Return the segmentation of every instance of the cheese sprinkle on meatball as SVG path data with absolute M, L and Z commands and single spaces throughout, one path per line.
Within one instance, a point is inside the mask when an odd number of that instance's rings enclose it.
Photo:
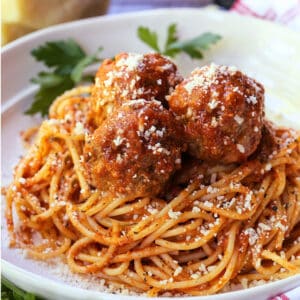
M 256 150 L 261 138 L 261 130 L 263 125 L 264 113 L 264 90 L 263 86 L 251 78 L 239 71 L 234 67 L 221 66 L 214 64 L 194 69 L 189 77 L 177 86 L 175 90 L 168 98 L 170 110 L 175 114 L 176 118 L 182 122 L 184 126 L 184 138 L 188 143 L 188 150 L 191 155 L 202 160 L 224 163 L 242 162 Z
M 86 168 L 89 174 L 91 184 L 101 191 L 109 191 L 116 193 L 138 197 L 153 195 L 160 193 L 172 174 L 181 167 L 181 145 L 177 138 L 179 130 L 174 118 L 170 112 L 162 106 L 161 102 L 155 100 L 147 101 L 143 98 L 125 103 L 112 113 L 110 117 L 104 121 L 94 133 L 85 147 L 85 154 Z
M 173 62 L 157 53 L 142 54 L 130 53 L 119 53 L 114 59 L 106 59 L 99 68 L 96 75 L 95 84 L 92 93 L 92 101 L 95 112 L 102 116 L 99 120 L 105 119 L 110 112 L 116 107 L 127 101 L 138 99 L 152 100 L 155 99 L 161 101 L 165 107 L 167 104 L 165 97 L 170 94 L 178 83 L 182 81 L 182 77 L 178 74 L 176 65 Z

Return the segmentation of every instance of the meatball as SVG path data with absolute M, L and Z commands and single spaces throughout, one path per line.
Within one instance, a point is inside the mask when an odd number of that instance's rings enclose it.
M 214 64 L 194 69 L 189 77 L 177 86 L 175 90 L 168 98 L 170 110 L 175 114 L 176 118 L 181 120 L 184 126 L 184 136 L 188 143 L 188 152 L 193 156 L 199 159 L 215 162 L 224 163 L 242 162 L 255 151 L 260 141 L 264 115 L 264 90 L 263 86 L 251 78 L 239 71 L 234 67 L 221 66 Z
M 100 67 L 96 75 L 95 84 L 92 93 L 92 101 L 95 112 L 101 116 L 100 120 L 105 119 L 115 106 L 119 105 L 128 100 L 141 99 L 149 100 L 154 99 L 161 101 L 165 105 L 167 104 L 165 97 L 170 94 L 177 84 L 182 81 L 182 77 L 178 74 L 176 65 L 173 62 L 157 53 L 142 54 L 130 53 L 120 53 L 113 59 L 106 59 Z
M 181 148 L 180 143 L 177 139 L 179 129 L 173 115 L 156 100 L 148 101 L 142 99 L 138 99 L 125 103 L 117 109 L 115 109 L 109 119 L 105 120 L 94 133 L 90 140 L 86 145 L 84 151 L 87 172 L 89 175 L 90 183 L 101 191 L 110 191 L 135 197 L 139 197 L 152 195 L 156 195 L 161 192 L 170 177 L 181 165 Z
M 265 162 L 270 159 L 270 154 L 272 157 L 272 153 L 275 152 L 275 153 L 279 150 L 280 142 L 279 137 L 278 139 L 276 127 L 272 122 L 268 120 L 264 120 L 264 123 L 262 129 L 262 138 L 256 150 L 251 157 L 258 159 L 262 162 Z

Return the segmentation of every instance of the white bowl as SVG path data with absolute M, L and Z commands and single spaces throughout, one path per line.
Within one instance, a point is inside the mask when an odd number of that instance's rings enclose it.
M 193 61 L 183 55 L 176 60 L 182 73 L 186 73 L 198 65 L 213 61 L 220 64 L 234 65 L 263 83 L 266 89 L 266 106 L 269 117 L 276 118 L 278 122 L 292 125 L 300 128 L 299 112 L 300 44 L 299 35 L 280 26 L 271 23 L 227 13 L 212 9 L 180 9 L 165 9 L 113 16 L 94 18 L 56 26 L 36 32 L 20 39 L 4 47 L 2 53 L 2 186 L 8 185 L 12 178 L 12 169 L 18 160 L 23 151 L 19 136 L 20 131 L 40 122 L 40 118 L 26 116 L 22 113 L 29 107 L 36 88 L 29 83 L 29 79 L 42 69 L 42 65 L 34 61 L 30 54 L 31 50 L 46 41 L 71 38 L 79 42 L 88 53 L 92 53 L 100 46 L 104 46 L 103 57 L 110 57 L 121 51 L 144 52 L 150 51 L 136 36 L 137 27 L 141 25 L 147 26 L 159 32 L 164 39 L 166 27 L 171 23 L 177 22 L 181 38 L 186 39 L 207 31 L 218 33 L 223 36 L 222 41 L 205 53 L 205 59 L 201 61 Z M 46 266 L 21 256 L 19 251 L 7 248 L 7 233 L 4 219 L 2 216 L 2 271 L 4 276 L 22 288 L 49 299 L 149 299 L 144 297 L 115 295 L 91 290 L 81 289 L 64 282 L 61 278 L 50 273 Z M 256 298 L 262 300 L 300 285 L 300 275 L 286 279 L 249 289 L 205 297 L 181 297 L 177 299 L 198 299 L 205 300 L 222 299 L 227 300 Z

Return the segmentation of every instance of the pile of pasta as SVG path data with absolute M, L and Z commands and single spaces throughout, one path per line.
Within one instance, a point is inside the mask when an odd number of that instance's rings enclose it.
M 79 87 L 65 94 L 56 100 L 51 109 L 49 119 L 43 122 L 41 126 L 23 133 L 23 138 L 29 144 L 29 149 L 15 169 L 13 181 L 6 191 L 6 217 L 11 239 L 11 246 L 25 249 L 30 257 L 40 260 L 46 260 L 61 255 L 73 273 L 94 274 L 117 286 L 121 285 L 140 293 L 147 292 L 150 297 L 168 292 L 175 294 L 204 295 L 216 293 L 229 284 L 250 283 L 259 280 L 275 280 L 288 277 L 300 272 L 300 141 L 299 134 L 291 130 L 278 128 L 275 133 L 281 147 L 272 153 L 264 163 L 254 157 L 241 164 L 216 165 L 201 164 L 196 169 L 197 175 L 178 191 L 170 191 L 169 200 L 152 197 L 132 199 L 118 194 L 114 197 L 91 187 L 88 183 L 82 159 L 86 136 L 94 131 L 93 116 L 89 106 L 90 87 Z M 82 132 L 78 126 L 80 121 L 90 132 Z M 67 119 L 62 113 L 66 111 L 71 111 Z

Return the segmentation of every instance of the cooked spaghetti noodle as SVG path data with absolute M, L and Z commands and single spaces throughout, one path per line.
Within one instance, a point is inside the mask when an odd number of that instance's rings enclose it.
M 83 159 L 83 150 L 87 136 L 95 131 L 94 118 L 89 99 L 90 87 L 79 87 L 65 94 L 56 100 L 50 111 L 50 119 L 43 122 L 29 151 L 16 167 L 12 184 L 5 191 L 7 204 L 6 217 L 11 239 L 11 246 L 26 249 L 29 255 L 36 259 L 43 260 L 62 255 L 73 272 L 85 274 L 96 274 L 110 283 L 124 284 L 137 292 L 147 292 L 152 296 L 166 292 L 199 295 L 213 294 L 223 289 L 227 284 L 247 281 L 280 279 L 300 273 L 300 139 L 296 132 L 285 129 L 276 129 L 276 137 L 280 146 L 262 163 L 256 156 L 242 164 L 210 165 L 203 164 L 196 168 L 197 175 L 168 201 L 155 197 L 133 198 L 126 196 L 106 194 L 91 187 L 88 182 Z M 34 130 L 24 136 L 29 141 Z

